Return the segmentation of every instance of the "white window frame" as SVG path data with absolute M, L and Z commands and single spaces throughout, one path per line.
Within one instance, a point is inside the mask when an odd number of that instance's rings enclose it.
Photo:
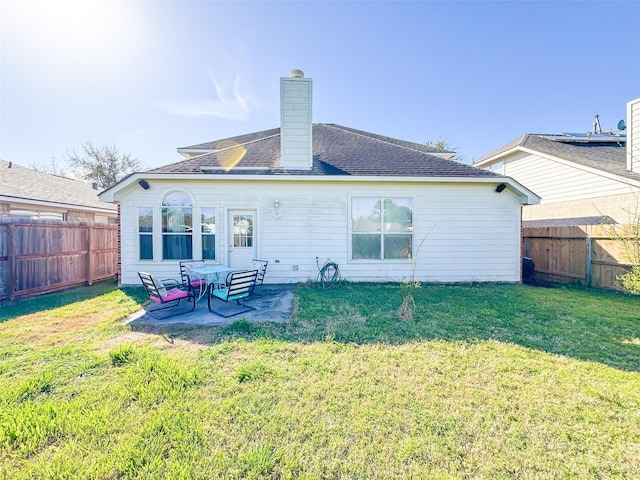
M 415 219 L 414 197 L 400 194 L 376 195 L 370 195 L 363 194 L 359 195 L 348 195 L 348 254 L 349 262 L 362 263 L 383 263 L 387 264 L 394 263 L 406 263 L 409 258 L 396 258 L 384 259 L 384 238 L 385 234 L 383 226 L 384 215 L 381 215 L 381 228 L 379 233 L 381 243 L 380 258 L 353 258 L 353 211 L 353 199 L 366 198 L 380 200 L 382 205 L 384 205 L 384 200 L 388 199 L 399 198 L 409 200 L 411 204 L 412 224 L 412 232 L 404 235 L 411 235 L 411 256 L 414 256 L 415 240 L 415 231 L 413 227 Z M 387 234 L 392 234 L 395 232 L 390 232 Z
M 196 237 L 200 248 L 200 259 L 202 259 L 216 263 L 220 263 L 220 251 L 219 247 L 220 241 L 220 233 L 219 212 L 220 208 L 217 206 L 202 206 L 195 209 L 198 213 L 197 219 L 198 229 L 198 233 L 197 238 L 194 230 L 194 240 Z M 202 209 L 214 209 L 214 216 L 213 214 L 215 229 L 215 233 L 206 233 L 202 231 Z M 214 247 L 215 255 L 214 259 L 204 259 L 204 251 L 203 244 L 205 236 L 214 236 Z
M 154 234 L 156 230 L 155 225 L 155 208 L 152 206 L 137 206 L 136 209 L 136 223 L 137 245 L 137 260 L 142 262 L 146 262 L 153 261 L 155 257 L 156 253 L 156 247 L 154 238 Z M 151 228 L 151 232 L 140 232 L 140 209 L 147 209 L 151 210 L 151 215 L 152 221 Z M 152 257 L 149 259 L 141 259 L 140 240 L 140 236 L 150 236 L 152 244 Z
M 159 254 L 163 262 L 174 262 L 184 260 L 193 260 L 197 259 L 196 251 L 194 247 L 196 236 L 194 233 L 196 220 L 196 214 L 199 215 L 199 209 L 197 209 L 195 199 L 191 193 L 183 189 L 172 189 L 167 191 L 161 196 L 159 204 L 159 221 L 160 249 Z M 163 219 L 164 209 L 172 207 L 164 205 L 166 197 L 175 193 L 181 193 L 187 196 L 190 200 L 190 205 L 181 207 L 191 209 L 191 232 L 164 232 L 163 223 Z M 169 259 L 165 258 L 164 239 L 165 235 L 170 236 L 191 236 L 191 258 Z M 200 222 L 198 221 L 198 228 Z

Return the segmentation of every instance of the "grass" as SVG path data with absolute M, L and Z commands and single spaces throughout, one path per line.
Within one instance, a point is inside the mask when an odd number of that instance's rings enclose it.
M 285 324 L 256 324 L 240 319 L 224 327 L 173 326 L 136 328 L 123 324 L 122 318 L 138 309 L 144 298 L 138 290 L 121 291 L 111 283 L 0 305 L 0 478 L 189 478 L 363 478 L 640 478 L 640 299 L 635 296 L 570 288 L 546 289 L 515 285 L 425 285 L 412 291 L 415 302 L 414 320 L 398 319 L 403 297 L 401 286 L 349 284 L 329 290 L 299 287 L 293 320 Z

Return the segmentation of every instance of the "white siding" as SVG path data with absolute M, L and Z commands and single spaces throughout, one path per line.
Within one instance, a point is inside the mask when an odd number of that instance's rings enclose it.
M 312 80 L 308 78 L 281 78 L 281 163 L 284 169 L 310 169 L 312 165 Z
M 412 275 L 409 260 L 375 261 L 349 259 L 349 221 L 351 196 L 412 197 L 413 203 L 414 252 L 417 259 L 417 279 L 428 282 L 520 281 L 520 202 L 508 190 L 498 194 L 492 184 L 467 184 L 331 183 L 256 181 L 249 184 L 240 182 L 184 181 L 179 182 L 182 189 L 191 193 L 195 201 L 194 218 L 199 218 L 199 207 L 217 207 L 217 250 L 220 262 L 227 265 L 226 211 L 234 208 L 251 209 L 257 211 L 258 257 L 270 261 L 265 282 L 274 283 L 303 282 L 317 277 L 316 256 L 321 266 L 328 258 L 338 263 L 343 278 L 353 281 L 399 281 Z M 175 188 L 176 181 L 154 180 L 151 189 L 129 188 L 120 195 L 122 220 L 122 284 L 139 284 L 137 271 L 147 271 L 165 277 L 179 277 L 178 260 L 162 261 L 160 226 L 160 202 L 164 195 Z M 138 261 L 137 210 L 138 206 L 153 206 L 155 214 L 154 261 Z M 194 221 L 194 258 L 199 256 L 199 224 Z M 273 201 L 277 198 L 279 202 L 279 215 L 275 214 Z M 420 252 L 415 251 L 426 236 Z
M 639 98 L 627 104 L 627 142 L 626 146 L 627 150 L 627 169 L 636 173 L 640 173 L 640 98 Z
M 531 190 L 541 197 L 541 204 L 593 198 L 605 195 L 613 195 L 629 193 L 638 190 L 622 181 L 618 181 L 588 170 L 578 165 L 569 165 L 540 156 L 521 153 L 506 161 L 504 174 L 511 177 Z

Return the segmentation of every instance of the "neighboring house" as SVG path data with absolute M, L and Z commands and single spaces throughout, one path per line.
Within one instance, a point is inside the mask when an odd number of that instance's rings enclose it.
M 98 190 L 94 185 L 71 179 L 36 171 L 30 168 L 23 167 L 12 162 L 0 160 L 0 217 L 7 217 L 29 219 L 56 220 L 75 222 L 86 221 L 101 223 L 117 223 L 117 205 L 101 202 L 98 197 Z
M 640 98 L 628 103 L 626 131 L 621 123 L 619 132 L 603 133 L 594 125 L 594 131 L 586 134 L 527 134 L 474 162 L 474 166 L 512 177 L 541 197 L 540 205 L 526 206 L 523 210 L 523 219 L 526 226 L 578 225 L 607 222 L 628 223 L 640 214 Z
M 177 277 L 179 260 L 192 258 L 236 268 L 246 268 L 254 257 L 270 261 L 265 281 L 271 283 L 303 282 L 317 279 L 318 269 L 328 258 L 339 265 L 342 278 L 352 281 L 399 281 L 413 276 L 409 255 L 415 257 L 415 279 L 434 282 L 490 281 L 520 282 L 520 205 L 536 203 L 539 197 L 510 178 L 449 160 L 453 153 L 333 124 L 311 124 L 311 80 L 294 70 L 291 77 L 281 79 L 281 128 L 178 149 L 187 159 L 176 163 L 131 175 L 100 194 L 101 200 L 120 203 L 122 284 L 140 283 L 136 271 L 145 271 L 168 277 Z

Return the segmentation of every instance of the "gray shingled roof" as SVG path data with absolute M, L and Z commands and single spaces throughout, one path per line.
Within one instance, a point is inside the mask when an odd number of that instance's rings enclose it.
M 526 134 L 521 137 L 474 162 L 476 164 L 517 147 L 523 147 L 543 154 L 550 155 L 572 162 L 631 179 L 640 180 L 640 174 L 629 172 L 626 167 L 626 149 L 620 144 L 573 141 L 565 141 L 551 140 L 539 134 Z
M 612 218 L 608 216 L 593 216 L 589 217 L 558 218 L 535 220 L 522 221 L 522 227 L 527 228 L 556 227 L 570 227 L 594 225 L 609 225 L 616 224 L 616 221 Z
M 117 211 L 117 206 L 113 204 L 102 202 L 98 199 L 98 190 L 93 189 L 92 185 L 84 182 L 40 172 L 12 163 L 10 169 L 8 161 L 0 160 L 0 195 L 14 198 L 18 201 L 25 199 L 69 205 L 70 207 L 77 206 L 106 210 Z
M 322 175 L 395 176 L 426 176 L 483 177 L 498 176 L 494 173 L 454 161 L 437 157 L 432 154 L 445 152 L 425 145 L 383 136 L 333 124 L 313 124 L 313 168 L 308 171 L 284 171 L 280 163 L 280 129 L 278 128 L 183 148 L 216 150 L 232 142 L 243 147 L 247 151 L 235 168 L 227 172 L 221 167 L 219 159 L 226 153 L 233 153 L 229 148 L 196 157 L 147 171 L 156 174 L 199 174 L 206 168 L 206 173 L 255 174 L 275 175 L 280 174 Z

